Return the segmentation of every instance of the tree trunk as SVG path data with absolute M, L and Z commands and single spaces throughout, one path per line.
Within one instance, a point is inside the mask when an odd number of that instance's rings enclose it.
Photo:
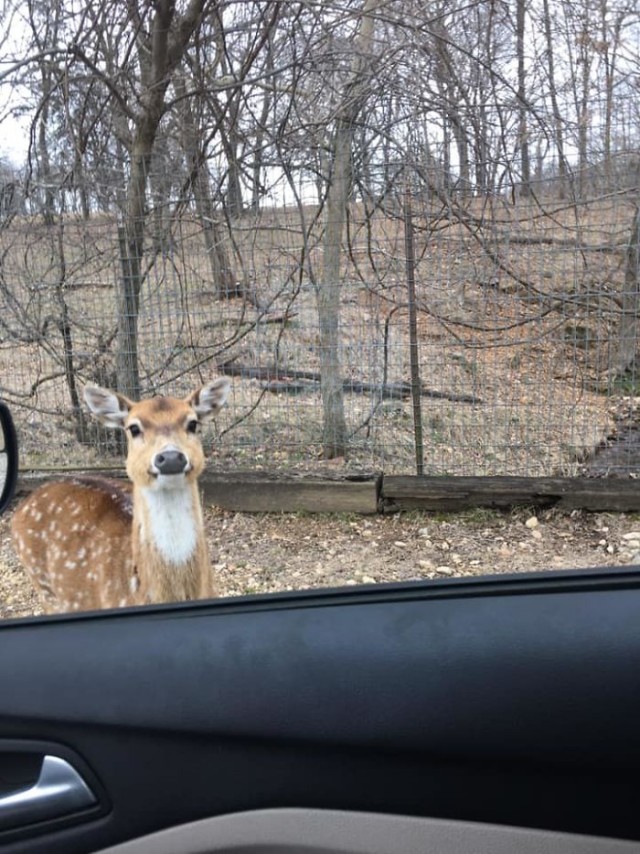
M 142 266 L 146 220 L 147 178 L 158 122 L 145 122 L 134 139 L 131 155 L 130 174 L 127 191 L 127 203 L 125 220 L 121 233 L 121 243 L 122 275 L 119 283 L 118 306 L 118 328 L 116 364 L 118 391 L 135 400 L 139 399 L 141 393 L 138 362 L 138 320 L 141 288 L 143 280 Z
M 609 369 L 609 376 L 610 380 L 623 373 L 634 364 L 638 347 L 638 325 L 640 321 L 640 208 L 637 208 L 633 218 L 627 251 L 624 290 L 621 300 L 621 318 L 617 331 L 616 341 Z
M 186 96 L 187 88 L 184 76 L 179 74 L 175 82 L 176 95 L 181 102 L 182 122 L 182 132 L 181 144 L 187 160 L 191 176 L 197 216 L 202 228 L 206 252 L 210 267 L 212 279 L 219 298 L 235 295 L 238 289 L 224 241 L 222 231 L 216 217 L 204 155 L 203 147 L 190 104 Z
M 253 212 L 258 213 L 260 208 L 260 203 L 262 195 L 262 183 L 264 152 L 264 147 L 267 135 L 267 125 L 273 102 L 273 96 L 271 89 L 266 88 L 263 95 L 260 117 L 255 133 L 254 144 L 254 152 L 252 166 L 251 208 Z M 266 74 L 271 75 L 273 71 L 273 44 L 270 38 L 266 66 Z
M 322 281 L 317 289 L 317 303 L 319 322 L 321 386 L 323 404 L 323 454 L 325 458 L 346 456 L 347 433 L 344 406 L 342 372 L 340 358 L 340 318 L 341 274 L 340 269 L 342 236 L 350 184 L 351 149 L 350 126 L 340 124 L 336 130 L 333 155 L 334 160 L 326 206 L 326 219 L 323 249 L 324 257 Z
M 613 120 L 617 63 L 618 50 L 625 12 L 618 12 L 611 27 L 608 26 L 607 15 L 607 3 L 602 3 L 600 9 L 602 17 L 601 25 L 602 29 L 600 44 L 601 53 L 605 71 L 605 116 L 603 132 L 603 155 L 606 185 L 605 192 L 612 192 L 619 188 L 615 182 L 613 131 Z
M 231 219 L 235 219 L 241 216 L 243 212 L 244 206 L 241 181 L 241 170 L 238 156 L 239 144 L 238 135 L 232 127 L 229 132 L 226 141 L 225 149 L 228 167 L 227 178 L 226 206 L 228 215 Z M 234 109 L 236 116 L 238 111 Z
M 549 0 L 543 0 L 543 14 L 550 88 L 550 97 L 553 115 L 553 129 L 558 160 L 558 166 L 559 184 L 558 195 L 560 199 L 564 199 L 567 191 L 567 167 L 564 150 L 564 142 L 563 119 L 559 109 L 556 86 L 555 63 L 555 55 L 551 24 L 551 17 Z
M 118 331 L 116 351 L 117 390 L 136 400 L 141 395 L 138 358 L 138 319 L 140 296 L 143 281 L 142 269 L 146 223 L 147 181 L 156 135 L 166 107 L 166 93 L 174 71 L 180 62 L 193 33 L 201 19 L 204 0 L 192 0 L 177 19 L 174 0 L 157 0 L 150 34 L 139 41 L 139 55 L 142 87 L 140 99 L 140 110 L 136 117 L 130 152 L 130 174 L 127 184 L 125 217 L 120 233 L 122 274 L 118 283 Z
M 519 137 L 521 177 L 519 188 L 519 194 L 523 197 L 528 197 L 531 192 L 531 173 L 526 100 L 526 73 L 524 43 L 525 39 L 525 0 L 516 0 L 516 42 L 518 89 Z
M 591 115 L 590 98 L 591 72 L 594 52 L 591 44 L 590 31 L 589 8 L 583 10 L 582 28 L 578 35 L 578 57 L 579 75 L 574 84 L 577 88 L 576 95 L 576 108 L 578 123 L 577 143 L 578 151 L 578 199 L 584 199 L 589 190 L 589 178 L 588 174 L 589 160 L 589 135 Z
M 337 116 L 332 152 L 332 162 L 326 204 L 326 216 L 323 246 L 323 271 L 316 290 L 319 325 L 321 381 L 323 407 L 323 455 L 326 459 L 347 456 L 347 437 L 340 352 L 341 247 L 352 180 L 352 150 L 355 121 L 365 103 L 367 91 L 365 75 L 373 41 L 374 27 L 373 12 L 381 0 L 364 0 L 359 31 L 354 40 L 350 82 L 345 86 Z
M 47 129 L 49 113 L 50 82 L 48 76 L 43 82 L 43 106 L 40 114 L 38 128 L 38 158 L 39 162 L 38 179 L 42 186 L 43 192 L 42 205 L 42 212 L 45 225 L 53 227 L 55 220 L 55 199 L 53 189 L 53 177 L 51 173 L 51 167 L 48 144 Z

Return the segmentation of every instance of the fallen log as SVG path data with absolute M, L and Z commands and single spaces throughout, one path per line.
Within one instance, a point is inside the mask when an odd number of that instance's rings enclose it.
M 249 379 L 256 379 L 270 384 L 267 390 L 276 393 L 284 393 L 298 394 L 305 391 L 314 391 L 321 381 L 321 375 L 317 372 L 291 369 L 275 366 L 262 367 L 242 365 L 230 361 L 219 365 L 218 370 L 221 374 Z M 410 382 L 389 383 L 383 384 L 352 379 L 343 380 L 343 389 L 346 393 L 378 395 L 383 399 L 403 400 L 410 397 L 412 389 Z M 439 399 L 468 404 L 482 404 L 482 400 L 474 396 L 434 390 L 422 386 L 420 392 L 422 396 L 433 399 Z M 306 381 L 316 384 L 306 386 L 299 381 Z
M 203 330 L 211 329 L 231 323 L 239 324 L 243 323 L 262 324 L 286 324 L 297 316 L 297 312 L 284 310 L 286 311 L 266 312 L 256 317 L 245 314 L 232 317 L 226 316 L 218 320 L 208 321 L 201 326 Z

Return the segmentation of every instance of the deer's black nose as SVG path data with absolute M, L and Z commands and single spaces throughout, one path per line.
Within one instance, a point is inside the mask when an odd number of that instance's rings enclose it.
M 154 465 L 158 473 L 165 475 L 177 474 L 185 472 L 188 467 L 188 460 L 185 454 L 178 450 L 171 449 L 158 453 L 154 458 Z

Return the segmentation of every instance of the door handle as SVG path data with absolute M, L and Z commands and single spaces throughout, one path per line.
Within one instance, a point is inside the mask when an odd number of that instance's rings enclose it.
M 71 764 L 62 758 L 45 754 L 38 779 L 32 787 L 8 795 L 0 796 L 0 831 L 60 817 L 89 808 L 97 803 L 96 797 L 80 775 Z

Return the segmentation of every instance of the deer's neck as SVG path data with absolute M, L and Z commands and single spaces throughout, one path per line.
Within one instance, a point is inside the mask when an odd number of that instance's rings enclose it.
M 205 579 L 209 570 L 200 500 L 196 484 L 185 484 L 166 489 L 156 489 L 134 488 L 133 531 L 133 558 L 140 585 L 139 596 L 144 601 L 172 601 L 196 598 L 206 594 Z

